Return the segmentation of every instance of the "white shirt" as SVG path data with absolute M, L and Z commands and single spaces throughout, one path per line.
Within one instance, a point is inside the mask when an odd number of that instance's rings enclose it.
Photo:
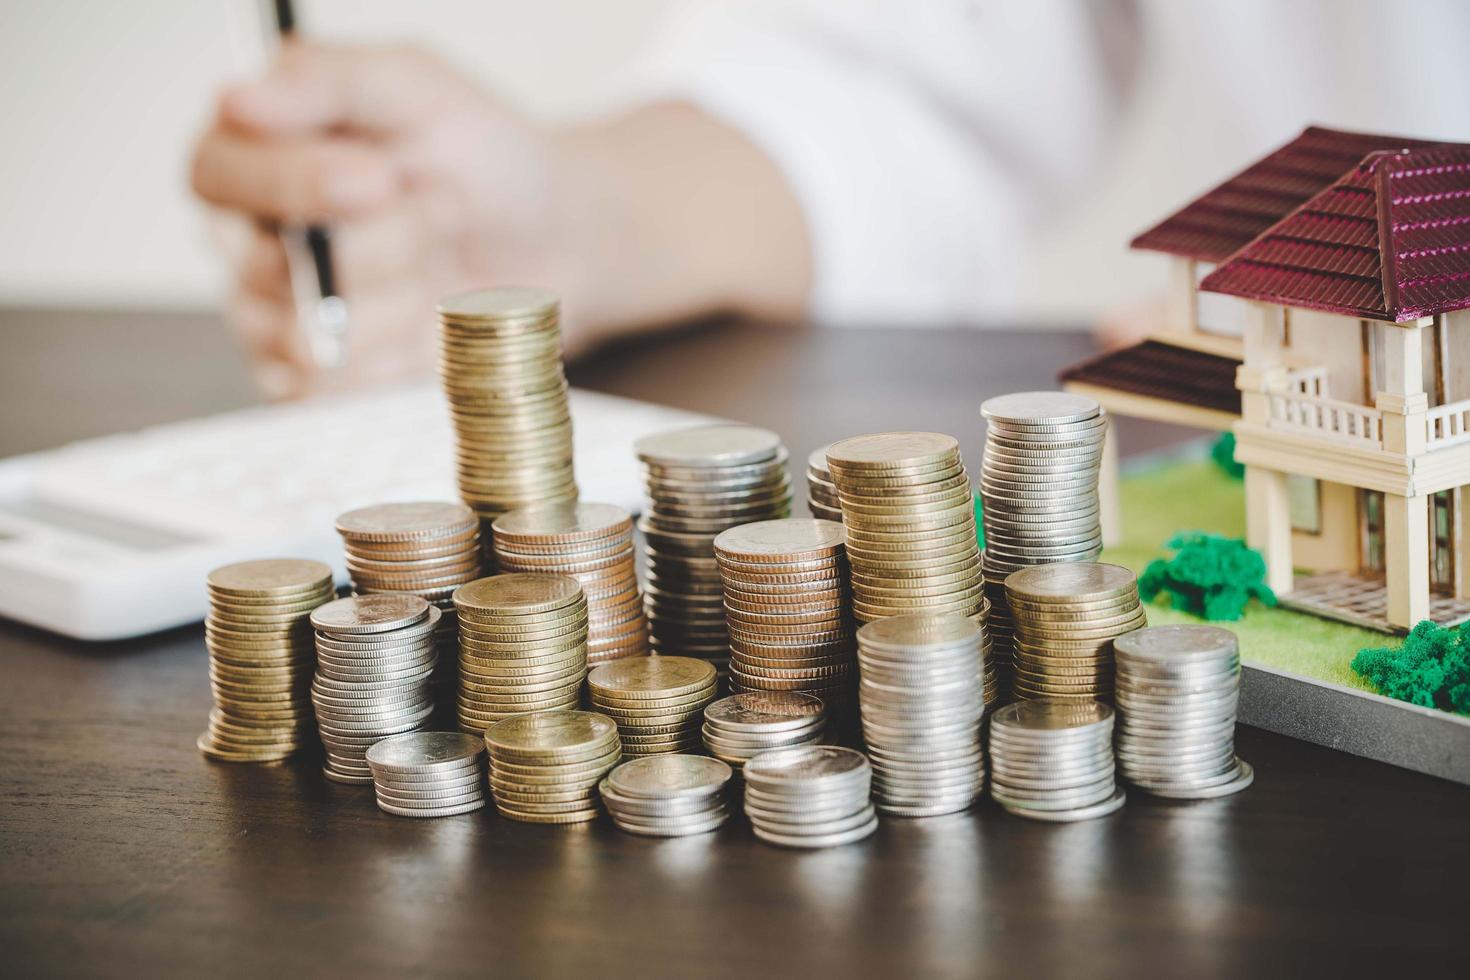
M 928 326 L 979 321 L 1014 311 L 1020 282 L 1046 226 L 1117 167 L 1118 141 L 1146 89 L 1167 100 L 1170 86 L 1189 85 L 1190 99 L 1131 156 L 1141 161 L 1112 180 L 1171 184 L 1172 158 L 1193 160 L 1185 184 L 1202 192 L 1311 123 L 1449 138 L 1470 138 L 1470 87 L 1461 53 L 1470 35 L 1470 5 L 1452 0 L 1235 0 L 1231 3 L 1121 0 L 736 0 L 697 6 L 677 21 L 656 69 L 667 90 L 741 130 L 777 163 L 803 207 L 814 251 L 813 315 L 823 322 Z M 1119 242 L 1187 201 L 1174 189 L 1116 233 Z M 1230 145 L 1231 151 L 1198 159 L 1205 144 Z M 1136 198 L 1148 192 L 1119 184 Z M 1067 289 L 1066 268 L 1055 279 Z

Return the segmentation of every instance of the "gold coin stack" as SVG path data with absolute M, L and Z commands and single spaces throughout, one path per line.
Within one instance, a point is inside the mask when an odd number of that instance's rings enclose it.
M 654 656 L 619 660 L 596 667 L 587 676 L 591 707 L 615 719 L 621 737 L 624 756 L 632 757 L 668 753 L 697 752 L 701 746 L 700 727 L 704 709 L 716 696 L 718 679 L 715 668 L 706 661 L 687 657 Z
M 1111 701 L 1114 693 L 1114 639 L 1146 625 L 1146 613 L 1139 600 L 1136 577 L 1130 570 L 1116 565 L 1088 562 L 1068 562 L 1028 567 L 1011 573 L 1006 580 L 1006 598 L 1015 622 L 1014 653 L 1014 693 L 1018 699 L 1093 700 Z
M 621 759 L 618 726 L 605 715 L 581 710 L 541 710 L 505 719 L 487 729 L 484 736 L 489 756 L 489 784 L 498 811 L 504 817 L 518 821 L 546 824 L 574 824 L 595 819 L 600 811 L 599 782 Z
M 458 482 L 461 496 L 487 524 L 500 514 L 530 504 L 574 500 L 578 497 L 573 470 L 572 426 L 561 356 L 558 300 L 554 294 L 535 288 L 504 287 L 447 296 L 437 307 L 441 325 L 441 378 L 456 432 Z
M 210 607 L 205 623 L 205 642 L 210 658 L 209 672 L 214 703 L 206 731 L 197 738 L 197 748 L 210 759 L 234 762 L 266 762 L 284 759 L 299 750 L 314 733 L 314 717 L 310 700 L 310 683 L 316 666 L 310 612 L 334 597 L 332 570 L 320 562 L 294 559 L 269 559 L 225 565 L 206 576 Z
M 588 624 L 586 599 L 576 580 L 566 575 L 505 574 L 484 578 L 465 584 L 454 593 L 460 629 L 460 686 L 458 700 L 459 725 L 466 731 L 480 732 L 501 719 L 528 712 L 577 707 L 586 668 Z
M 457 681 L 458 630 L 452 595 L 459 586 L 480 577 L 483 571 L 479 524 L 476 514 L 460 502 L 403 502 L 374 505 L 345 512 L 336 520 L 336 528 L 343 541 L 346 564 L 355 594 L 404 593 L 420 596 L 440 610 L 436 639 L 440 654 L 434 683 L 442 688 Z
M 816 519 L 788 518 L 741 525 L 723 532 L 714 539 L 715 556 L 721 572 L 731 656 L 730 667 L 731 687 L 739 691 L 795 691 L 819 696 L 840 731 L 853 719 L 857 681 L 855 629 L 851 613 L 847 563 L 844 552 L 845 531 L 842 524 Z
M 627 510 L 613 505 L 590 503 L 562 503 L 515 510 L 496 519 L 493 525 L 493 543 L 498 570 L 505 572 L 568 574 L 581 584 L 588 605 L 589 627 L 587 657 L 589 666 L 627 657 L 649 654 L 647 622 L 635 568 L 632 517 Z
M 981 616 L 984 606 L 979 553 L 969 479 L 955 438 L 937 433 L 896 432 L 860 436 L 833 443 L 828 452 L 828 466 L 838 489 L 847 530 L 847 552 L 851 565 L 854 614 L 862 623 L 917 611 L 953 612 L 972 617 Z
M 808 458 L 807 478 L 808 496 L 808 508 L 812 517 L 841 523 L 843 519 L 839 495 L 828 468 L 827 459 L 828 445 L 815 450 Z
M 725 424 L 673 430 L 641 438 L 634 446 L 644 468 L 648 504 L 638 526 L 645 539 L 647 574 L 645 596 L 653 653 L 701 657 L 725 671 L 729 655 L 720 572 L 713 552 L 713 540 L 720 532 L 739 524 L 789 516 L 792 496 L 786 468 L 787 453 L 777 434 L 757 427 Z

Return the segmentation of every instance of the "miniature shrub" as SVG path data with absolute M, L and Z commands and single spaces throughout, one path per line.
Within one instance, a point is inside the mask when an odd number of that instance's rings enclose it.
M 1470 714 L 1470 652 L 1459 628 L 1445 628 L 1425 619 L 1417 624 L 1401 645 L 1394 647 L 1366 648 L 1359 651 L 1352 662 L 1352 669 L 1373 684 L 1386 696 L 1426 707 Z
M 1276 596 L 1265 583 L 1266 565 L 1260 553 L 1248 547 L 1242 539 L 1199 532 L 1177 533 L 1165 546 L 1176 551 L 1173 557 L 1156 559 L 1147 566 L 1139 580 L 1139 591 L 1144 601 L 1152 601 L 1159 593 L 1168 592 L 1172 607 L 1212 620 L 1238 620 L 1252 597 L 1269 606 L 1276 603 Z
M 1213 443 L 1210 453 L 1212 460 L 1218 465 L 1221 470 L 1234 479 L 1243 479 L 1245 470 L 1244 465 L 1236 461 L 1234 457 L 1236 442 L 1233 432 L 1226 431 Z

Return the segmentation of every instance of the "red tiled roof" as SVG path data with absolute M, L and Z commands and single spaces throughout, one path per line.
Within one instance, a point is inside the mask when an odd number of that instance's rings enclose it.
M 1129 347 L 1104 353 L 1066 368 L 1058 375 L 1061 381 L 1090 384 L 1115 390 L 1238 415 L 1240 411 L 1240 392 L 1236 389 L 1235 374 L 1241 362 L 1236 359 L 1155 340 L 1148 339 Z
M 1211 262 L 1220 262 L 1353 168 L 1371 151 L 1426 146 L 1426 142 L 1399 137 L 1348 132 L 1309 126 L 1299 136 L 1135 238 L 1130 246 Z
M 1202 281 L 1200 289 L 1350 316 L 1400 322 L 1470 307 L 1470 144 L 1439 144 L 1423 150 L 1371 153 L 1354 169 L 1248 244 Z

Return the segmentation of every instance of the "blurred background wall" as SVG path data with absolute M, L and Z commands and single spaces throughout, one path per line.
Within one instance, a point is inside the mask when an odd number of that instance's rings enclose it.
M 188 153 L 220 83 L 248 72 L 261 56 L 254 0 L 0 0 L 0 214 L 0 305 L 212 308 L 223 281 L 200 209 L 187 192 Z M 1331 23 L 1304 23 L 1270 37 L 1231 37 L 1219 14 L 1274 4 L 1276 22 L 1292 27 L 1292 0 L 1143 0 L 1146 26 L 1173 41 L 1146 45 L 1136 100 L 1092 186 L 1042 236 L 1032 251 L 1025 292 L 1027 316 L 1040 323 L 1076 322 L 1162 285 L 1163 263 L 1126 251 L 1131 235 L 1310 122 L 1455 138 L 1415 105 L 1385 105 L 1373 86 L 1374 70 L 1422 72 L 1430 85 L 1464 82 L 1464 66 L 1414 53 L 1354 48 L 1344 38 L 1374 38 L 1374 25 L 1416 4 L 1346 0 L 1331 6 Z M 699 0 L 297 0 L 305 29 L 326 39 L 419 42 L 441 52 L 529 111 L 556 120 L 604 111 L 618 100 L 669 18 Z M 1329 90 L 1296 77 L 1305 50 L 1362 66 Z M 1221 44 L 1240 52 L 1226 72 L 1203 67 L 1199 46 Z M 1215 109 L 1226 91 L 1252 107 L 1250 113 Z

